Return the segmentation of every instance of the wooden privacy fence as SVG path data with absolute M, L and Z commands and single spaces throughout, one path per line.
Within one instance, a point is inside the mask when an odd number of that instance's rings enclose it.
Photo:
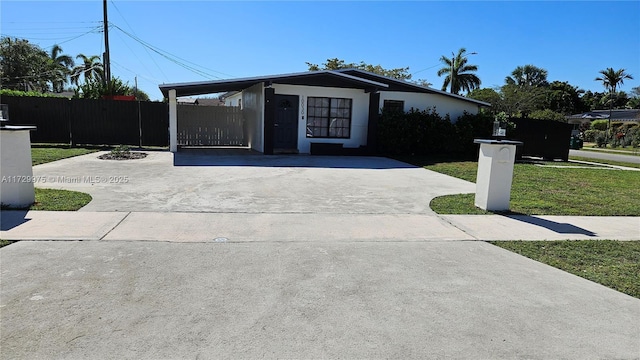
M 178 146 L 246 146 L 245 139 L 244 119 L 240 107 L 217 106 L 178 105 L 177 110 L 177 142 Z
M 30 134 L 33 143 L 68 143 L 72 144 L 117 145 L 121 144 L 151 146 L 168 146 L 169 131 L 168 107 L 167 103 L 82 99 L 1 96 L 0 102 L 9 105 L 9 123 L 17 125 L 35 125 L 38 129 Z

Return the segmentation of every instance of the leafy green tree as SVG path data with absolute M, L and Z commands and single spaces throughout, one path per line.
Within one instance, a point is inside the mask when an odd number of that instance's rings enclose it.
M 38 46 L 30 43 L 25 39 L 21 39 L 6 37 L 0 38 L 0 77 L 3 88 L 26 91 L 46 92 L 49 88 L 49 83 L 53 77 L 50 66 L 48 54 Z
M 496 90 L 489 88 L 478 88 L 480 89 L 475 89 L 468 93 L 466 97 L 489 103 L 492 105 L 491 112 L 495 114 L 495 110 L 500 103 L 501 99 L 501 95 Z
M 306 62 L 309 71 L 329 70 L 352 69 L 358 69 L 378 74 L 384 76 L 401 80 L 407 80 L 411 79 L 411 74 L 408 73 L 409 67 L 402 68 L 388 69 L 384 68 L 380 65 L 374 65 L 368 64 L 362 61 L 358 64 L 354 63 L 346 63 L 343 59 L 333 58 L 328 60 L 320 66 L 309 62 Z
M 548 73 L 547 70 L 529 64 L 527 65 L 517 67 L 512 71 L 511 76 L 507 76 L 505 79 L 506 84 L 510 85 L 514 84 L 520 86 L 539 87 L 543 87 L 548 85 L 547 78 Z
M 452 52 L 452 58 L 443 55 L 440 60 L 445 66 L 438 70 L 437 75 L 441 76 L 446 74 L 441 91 L 446 91 L 447 87 L 449 87 L 452 94 L 457 94 L 461 91 L 469 92 L 479 87 L 481 83 L 481 81 L 477 75 L 473 74 L 479 68 L 475 65 L 468 65 L 467 60 L 466 48 L 461 48 L 455 56 Z
M 503 111 L 510 117 L 518 117 L 527 118 L 530 113 L 536 110 L 542 110 L 541 106 L 544 102 L 546 92 L 546 88 L 523 85 L 521 86 L 514 84 L 505 84 L 500 89 L 500 100 L 496 107 L 495 111 Z
M 567 82 L 554 81 L 549 84 L 548 90 L 546 93 L 545 107 L 557 113 L 568 115 L 576 113 L 588 111 L 589 109 L 585 105 L 581 98 L 581 94 L 585 94 L 584 90 L 579 89 L 571 85 Z
M 134 90 L 120 79 L 116 77 L 111 79 L 111 84 L 108 84 L 102 81 L 102 79 L 93 78 L 78 86 L 74 97 L 78 98 L 99 99 L 106 95 L 110 96 L 113 95 L 134 95 Z
M 598 92 L 593 92 L 589 90 L 582 95 L 581 100 L 587 110 L 585 111 L 600 109 L 602 109 L 601 102 L 605 94 Z
M 95 79 L 104 82 L 104 70 L 103 65 L 100 61 L 100 57 L 96 55 L 88 56 L 80 54 L 75 57 L 82 60 L 81 64 L 73 68 L 71 76 L 71 82 L 79 86 L 79 80 L 82 75 L 85 83 Z
M 532 111 L 530 115 L 529 113 L 529 118 L 533 119 L 544 120 L 551 120 L 555 121 L 566 122 L 565 116 L 561 113 L 556 112 L 550 109 L 545 109 L 543 110 L 538 110 Z
M 133 89 L 131 93 L 132 96 L 133 94 L 136 98 L 136 100 L 143 101 L 149 101 L 150 99 L 147 93 L 146 93 L 138 88 L 139 89 Z
M 630 97 L 626 105 L 627 108 L 634 109 L 640 109 L 640 86 L 638 87 L 633 87 L 630 93 Z
M 57 44 L 52 47 L 49 57 L 50 57 L 50 65 L 52 76 L 51 80 L 52 82 L 52 87 L 54 92 L 62 92 L 69 76 L 74 65 L 74 62 L 71 56 L 60 53 L 64 50 Z

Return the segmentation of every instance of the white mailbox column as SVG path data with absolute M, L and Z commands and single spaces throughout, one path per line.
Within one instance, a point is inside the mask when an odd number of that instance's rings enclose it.
M 0 201 L 3 205 L 18 208 L 28 206 L 35 202 L 35 198 L 32 165 L 30 135 L 30 131 L 37 129 L 32 126 L 1 126 L 0 131 Z
M 474 142 L 480 144 L 476 185 L 475 206 L 485 210 L 494 211 L 502 211 L 509 210 L 510 194 L 512 182 L 516 150 L 516 145 L 522 145 L 522 142 L 516 141 L 475 139 Z

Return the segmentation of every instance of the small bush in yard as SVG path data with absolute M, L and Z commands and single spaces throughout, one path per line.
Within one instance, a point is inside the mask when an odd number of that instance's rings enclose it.
M 604 131 L 607 130 L 608 124 L 608 120 L 595 120 L 591 122 L 591 129 Z
M 144 158 L 148 155 L 146 153 L 136 152 L 131 152 L 129 146 L 125 145 L 118 145 L 107 154 L 99 156 L 100 159 L 107 160 L 122 160 L 139 159 Z

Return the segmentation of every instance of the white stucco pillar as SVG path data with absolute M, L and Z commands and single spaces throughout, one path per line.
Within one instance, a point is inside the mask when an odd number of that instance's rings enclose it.
M 523 142 L 503 140 L 477 140 L 473 141 L 480 144 L 480 148 L 476 183 L 475 206 L 485 210 L 494 211 L 504 211 L 509 210 L 510 194 L 512 183 L 514 163 L 517 145 L 522 145 Z
M 170 152 L 177 152 L 177 98 L 175 89 L 170 89 L 168 95 L 169 93 L 169 128 Z
M 2 179 L 0 183 L 0 202 L 4 205 L 11 207 L 20 208 L 29 206 L 35 201 L 34 182 L 32 168 L 32 163 L 30 137 L 30 131 L 35 129 L 35 127 L 25 126 L 7 126 L 0 129 L 0 155 L 1 159 L 0 168 L 0 175 Z

